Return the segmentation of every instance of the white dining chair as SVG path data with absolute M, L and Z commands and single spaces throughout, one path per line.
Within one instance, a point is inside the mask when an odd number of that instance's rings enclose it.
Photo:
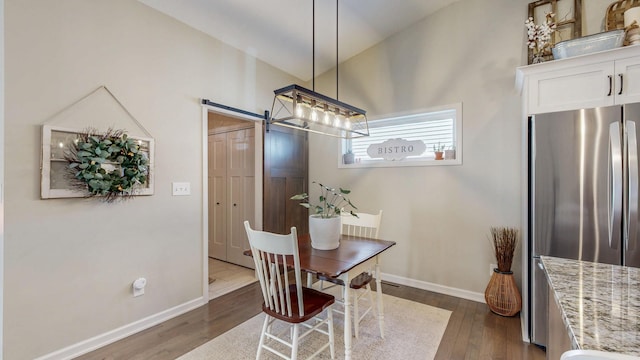
M 262 310 L 266 314 L 260 337 L 256 359 L 260 359 L 263 349 L 285 359 L 296 360 L 298 355 L 299 340 L 315 331 L 328 336 L 328 341 L 313 353 L 308 359 L 315 357 L 329 347 L 332 360 L 335 356 L 332 306 L 335 301 L 334 296 L 320 291 L 302 286 L 300 266 L 300 260 L 296 228 L 292 226 L 290 235 L 280 235 L 251 229 L 249 222 L 244 222 L 254 262 L 256 274 L 259 280 L 264 300 Z M 273 324 L 277 319 L 291 325 L 291 331 L 283 331 L 273 332 Z M 288 256 L 293 258 L 295 282 L 290 284 L 289 273 L 290 268 L 286 262 Z M 289 357 L 274 347 L 279 343 L 291 349 Z M 301 335 L 299 327 L 303 326 L 307 329 Z M 318 317 L 323 313 L 327 314 L 325 318 Z M 314 342 L 307 342 L 303 344 L 310 345 Z M 311 319 L 315 321 L 306 322 Z
M 351 302 L 353 306 L 354 337 L 359 338 L 359 324 L 367 314 L 371 313 L 377 317 L 377 312 L 371 289 L 370 284 L 373 279 L 373 268 L 368 271 L 360 274 L 352 279 L 349 285 L 352 290 L 353 298 Z M 377 214 L 357 213 L 358 217 L 343 213 L 341 216 L 342 226 L 342 234 L 347 235 L 377 239 L 382 215 L 382 210 Z M 324 285 L 323 281 L 328 281 L 338 285 L 344 285 L 332 279 L 329 279 L 319 276 L 321 283 L 321 289 L 327 289 Z M 367 301 L 367 305 L 363 312 L 360 310 L 360 301 Z M 384 339 L 384 331 L 380 323 L 380 336 Z M 337 302 L 344 305 L 344 301 L 338 298 Z M 339 313 L 344 314 L 341 310 L 333 309 Z
M 608 352 L 593 350 L 571 350 L 563 353 L 560 360 L 640 360 L 640 357 L 630 355 Z

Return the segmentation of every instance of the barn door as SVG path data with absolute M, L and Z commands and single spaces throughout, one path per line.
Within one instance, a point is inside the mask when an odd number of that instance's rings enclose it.
M 291 196 L 304 192 L 308 192 L 308 136 L 306 132 L 279 126 L 271 125 L 264 134 L 264 186 L 263 227 L 265 231 L 283 234 L 289 233 L 290 227 L 295 226 L 299 234 L 308 234 L 308 210 L 300 205 L 298 201 L 290 200 Z

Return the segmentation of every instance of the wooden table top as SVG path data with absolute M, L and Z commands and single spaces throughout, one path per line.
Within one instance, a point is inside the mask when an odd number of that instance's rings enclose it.
M 397 243 L 393 241 L 380 240 L 353 236 L 341 235 L 339 248 L 332 250 L 319 250 L 312 248 L 310 238 L 308 234 L 298 235 L 300 260 L 301 270 L 316 274 L 320 274 L 330 277 L 337 277 L 364 262 L 378 255 Z M 243 253 L 251 257 L 251 251 L 247 250 Z

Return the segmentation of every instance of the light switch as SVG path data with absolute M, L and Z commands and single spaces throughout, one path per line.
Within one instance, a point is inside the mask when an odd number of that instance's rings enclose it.
M 172 185 L 172 195 L 175 196 L 187 196 L 191 194 L 190 189 L 190 183 L 188 182 L 173 182 Z

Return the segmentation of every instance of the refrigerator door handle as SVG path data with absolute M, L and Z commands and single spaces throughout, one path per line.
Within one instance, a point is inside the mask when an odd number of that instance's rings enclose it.
M 610 124 L 609 129 L 609 155 L 610 169 L 608 179 L 609 194 L 608 205 L 608 222 L 609 247 L 617 249 L 620 235 L 615 229 L 620 229 L 622 212 L 622 158 L 622 151 L 620 125 L 619 121 Z
M 628 152 L 627 156 L 628 176 L 628 211 L 625 229 L 625 246 L 626 250 L 634 250 L 636 241 L 637 241 L 638 213 L 638 188 L 639 184 L 638 155 L 638 147 L 636 133 L 636 123 L 633 121 L 627 121 L 626 124 L 627 146 Z

